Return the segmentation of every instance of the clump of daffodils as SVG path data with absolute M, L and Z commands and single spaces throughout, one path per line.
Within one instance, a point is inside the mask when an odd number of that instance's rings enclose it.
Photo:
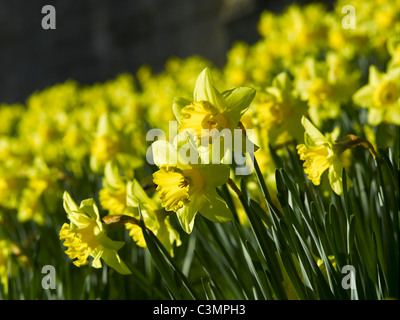
M 252 171 L 240 176 L 235 170 L 239 167 L 238 158 L 251 159 L 250 166 L 253 170 L 257 162 L 275 206 L 279 207 L 275 170 L 282 168 L 297 169 L 289 160 L 291 152 L 303 162 L 296 173 L 304 173 L 315 187 L 340 196 L 344 194 L 342 176 L 345 170 L 347 187 L 351 189 L 354 179 L 353 170 L 358 160 L 350 157 L 350 149 L 362 145 L 376 158 L 375 149 L 391 146 L 398 154 L 398 130 L 400 123 L 400 3 L 394 0 L 367 1 L 353 0 L 351 4 L 356 10 L 356 28 L 344 29 L 342 8 L 350 3 L 345 0 L 338 0 L 331 11 L 321 4 L 289 5 L 282 13 L 262 12 L 257 27 L 261 38 L 255 43 L 236 42 L 228 52 L 226 65 L 219 69 L 202 57 L 194 56 L 186 59 L 172 58 L 166 62 L 164 70 L 156 75 L 149 66 L 141 66 L 135 74 L 122 74 L 103 83 L 81 85 L 74 81 L 67 81 L 33 93 L 21 104 L 0 104 L 0 281 L 5 288 L 14 275 L 12 235 L 15 230 L 25 230 L 27 225 L 55 228 L 67 248 L 66 253 L 77 267 L 90 265 L 98 269 L 105 263 L 121 274 L 131 273 L 117 252 L 125 245 L 140 250 L 146 250 L 147 244 L 143 233 L 144 227 L 153 233 L 172 257 L 181 247 L 185 238 L 195 229 L 195 218 L 201 216 L 215 223 L 228 223 L 234 219 L 233 211 L 237 212 L 242 225 L 249 226 L 237 193 L 229 202 L 220 193 L 225 184 L 239 183 L 250 192 L 246 195 L 267 211 L 263 193 Z M 149 129 L 161 129 L 169 140 L 149 141 Z M 129 241 L 113 241 L 111 231 L 119 227 Z M 38 228 L 32 227 L 23 243 L 36 242 Z M 83 199 L 79 207 L 65 190 L 69 190 Z M 176 138 L 170 128 L 170 121 L 177 121 Z M 153 163 L 148 162 L 147 154 L 152 153 Z M 68 223 L 61 224 L 67 212 Z
M 249 106 L 255 95 L 255 90 L 247 87 L 240 87 L 225 91 L 221 93 L 216 89 L 210 70 L 206 68 L 200 74 L 197 79 L 194 91 L 193 100 L 186 98 L 175 98 L 173 106 L 174 112 L 179 122 L 178 137 L 187 134 L 188 142 L 193 144 L 194 155 L 188 160 L 186 155 L 187 149 L 183 148 L 178 138 L 173 145 L 165 141 L 157 141 L 152 144 L 154 162 L 160 168 L 153 175 L 162 205 L 166 210 L 175 212 L 182 227 L 187 233 L 192 233 L 195 217 L 198 212 L 208 219 L 214 222 L 224 222 L 232 220 L 233 216 L 224 200 L 218 194 L 215 188 L 226 183 L 230 177 L 230 171 L 229 167 L 219 162 L 225 154 L 210 163 L 206 160 L 204 165 L 199 146 L 205 140 L 212 143 L 214 135 L 228 131 L 232 138 L 234 129 L 238 129 L 240 118 Z M 232 152 L 234 149 L 232 145 L 227 148 Z
M 138 222 L 141 218 L 139 212 L 139 205 L 141 208 L 142 218 L 147 228 L 151 230 L 159 239 L 172 256 L 174 255 L 174 245 L 179 246 L 181 243 L 179 235 L 175 229 L 171 226 L 168 215 L 155 198 L 147 195 L 143 188 L 136 179 L 129 180 L 120 174 L 118 166 L 113 161 L 106 164 L 103 182 L 103 187 L 99 192 L 99 198 L 102 208 L 108 211 L 108 215 L 102 218 L 107 224 L 112 225 L 117 221 L 125 226 L 133 240 L 138 246 L 146 248 L 147 247 L 144 239 L 142 229 Z

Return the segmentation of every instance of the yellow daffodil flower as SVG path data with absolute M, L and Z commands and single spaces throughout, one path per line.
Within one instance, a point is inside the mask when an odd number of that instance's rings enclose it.
M 353 101 L 358 105 L 364 108 L 368 108 L 368 123 L 375 126 L 381 123 L 388 123 L 400 125 L 400 67 L 391 69 L 386 73 L 380 73 L 375 66 L 371 66 L 369 70 L 369 83 L 358 90 L 353 97 Z
M 157 187 L 162 206 L 168 211 L 175 211 L 179 221 L 184 231 L 188 233 L 192 232 L 195 217 L 198 212 L 206 218 L 214 222 L 225 222 L 233 219 L 233 217 L 225 202 L 217 193 L 216 187 L 225 183 L 229 178 L 230 171 L 228 166 L 221 164 L 210 164 L 206 165 L 198 164 L 193 164 L 182 160 L 186 157 L 182 153 L 182 150 L 166 141 L 158 140 L 152 144 L 154 162 L 160 169 L 153 174 L 153 180 Z
M 298 124 L 303 114 L 307 113 L 307 104 L 299 99 L 296 95 L 288 74 L 286 72 L 282 72 L 275 77 L 272 82 L 272 86 L 268 87 L 260 96 L 260 99 L 257 99 L 256 103 L 257 107 L 257 116 L 260 122 L 259 125 L 261 130 L 267 130 L 268 138 L 269 143 L 273 146 L 282 145 L 291 141 L 303 133 L 299 131 Z
M 111 161 L 105 165 L 103 181 L 103 188 L 99 192 L 99 198 L 100 204 L 102 208 L 109 211 L 109 214 L 114 215 L 123 214 L 126 207 L 126 183 L 123 179 L 119 172 L 119 169 L 115 162 Z
M 297 145 L 297 150 L 301 160 L 305 161 L 304 164 L 305 172 L 314 185 L 319 185 L 320 183 L 322 174 L 327 170 L 329 171 L 328 176 L 331 187 L 334 192 L 339 195 L 343 195 L 342 178 L 342 170 L 343 166 L 340 159 L 341 154 L 343 150 L 332 143 L 332 140 L 335 140 L 337 133 L 333 132 L 330 139 L 326 138 L 307 118 L 303 117 L 301 121 L 305 130 L 304 139 L 305 143 Z M 349 177 L 346 182 L 349 188 L 351 185 L 351 181 Z
M 294 69 L 295 77 L 295 86 L 302 100 L 307 101 L 309 107 L 308 111 L 310 118 L 317 126 L 321 126 L 327 119 L 337 119 L 341 114 L 341 104 L 350 101 L 353 88 L 358 84 L 358 79 L 359 73 L 351 68 L 346 61 L 338 55 L 331 53 L 327 54 L 326 61 L 320 61 L 310 57 L 304 60 L 303 65 Z
M 249 45 L 244 42 L 237 42 L 231 48 L 227 55 L 227 63 L 224 69 L 224 74 L 227 81 L 234 86 L 241 86 L 248 81 L 248 73 L 247 75 L 248 70 L 247 65 L 249 62 Z
M 238 128 L 239 121 L 244 112 L 247 110 L 255 95 L 255 89 L 247 87 L 240 87 L 225 91 L 220 93 L 216 88 L 209 68 L 205 68 L 198 77 L 195 85 L 193 101 L 187 98 L 175 98 L 173 105 L 174 113 L 179 123 L 178 132 L 187 131 L 196 133 L 198 138 L 213 137 L 212 129 L 216 129 L 220 132 L 225 129 L 229 130 L 234 137 L 233 130 Z M 246 143 L 248 146 L 251 142 L 247 139 L 243 139 L 242 146 Z M 243 147 L 242 150 L 247 150 Z
M 67 253 L 70 258 L 74 260 L 74 264 L 79 267 L 88 264 L 88 257 L 90 256 L 94 258 L 90 265 L 95 268 L 101 268 L 102 264 L 100 258 L 109 266 L 121 274 L 130 274 L 131 272 L 120 258 L 117 252 L 124 244 L 124 242 L 114 241 L 107 236 L 107 232 L 100 218 L 98 209 L 93 199 L 87 199 L 82 201 L 79 208 L 69 194 L 65 192 L 63 197 L 64 201 L 64 208 L 67 213 L 70 224 L 64 223 L 60 231 L 60 239 L 65 239 L 64 246 L 68 247 Z
M 120 143 L 118 135 L 116 130 L 108 114 L 102 114 L 99 119 L 98 128 L 95 139 L 94 139 L 91 151 L 91 166 L 92 170 L 96 172 L 103 169 L 105 164 L 109 161 L 115 158 L 115 157 L 120 150 Z
M 138 222 L 140 219 L 138 207 L 141 206 L 141 211 L 146 227 L 151 230 L 173 257 L 173 244 L 179 246 L 181 243 L 179 235 L 169 222 L 169 217 L 165 211 L 155 199 L 149 197 L 137 180 L 127 181 L 120 174 L 118 166 L 113 161 L 106 164 L 103 182 L 103 187 L 99 193 L 99 198 L 102 208 L 109 211 L 108 219 L 121 215 L 135 218 Z M 129 230 L 129 234 L 138 246 L 146 248 L 147 246 L 143 235 L 141 226 L 129 219 L 126 219 L 125 228 Z
M 166 211 L 162 208 L 157 200 L 149 197 L 138 182 L 135 179 L 127 184 L 127 215 L 133 216 L 137 219 L 140 219 L 139 212 L 139 204 L 141 210 L 142 218 L 147 228 L 150 229 L 163 245 L 170 254 L 172 256 L 174 256 L 174 245 L 180 246 L 181 244 L 179 233 L 171 226 L 169 216 Z M 138 246 L 147 247 L 143 235 L 142 228 L 137 224 L 128 222 L 124 225 L 129 231 L 129 235 L 131 236 Z

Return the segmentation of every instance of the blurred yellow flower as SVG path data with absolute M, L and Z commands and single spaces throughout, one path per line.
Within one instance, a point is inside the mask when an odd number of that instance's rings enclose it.
M 181 244 L 179 235 L 175 229 L 169 224 L 169 218 L 167 214 L 157 201 L 149 197 L 137 181 L 138 180 L 126 181 L 126 176 L 121 176 L 119 167 L 113 162 L 106 163 L 103 181 L 103 187 L 99 193 L 99 197 L 100 203 L 103 209 L 108 210 L 109 214 L 106 218 L 110 219 L 119 215 L 132 217 L 138 220 L 140 219 L 139 210 L 140 205 L 143 219 L 147 228 L 153 232 L 172 256 L 174 255 L 173 244 L 178 246 Z M 143 235 L 141 226 L 128 220 L 124 224 L 126 229 L 129 230 L 129 234 L 138 246 L 143 247 L 147 246 Z
M 0 282 L 3 286 L 5 290 L 6 294 L 8 291 L 8 284 L 9 270 L 9 266 L 11 265 L 10 261 L 12 253 L 11 244 L 9 240 L 7 239 L 1 239 L 0 242 Z
M 368 84 L 359 89 L 354 95 L 353 98 L 354 103 L 364 108 L 368 108 L 368 123 L 375 126 L 381 123 L 391 123 L 399 125 L 400 123 L 400 67 L 391 69 L 386 73 L 381 73 L 375 66 L 371 66 L 369 70 L 369 80 Z
M 257 107 L 257 117 L 259 124 L 260 130 L 266 130 L 268 135 L 267 141 L 274 147 L 278 146 L 282 146 L 292 141 L 302 135 L 302 129 L 298 125 L 302 117 L 307 111 L 307 104 L 299 99 L 295 92 L 289 76 L 286 72 L 282 72 L 273 79 L 271 86 L 265 89 L 265 92 L 260 92 L 260 94 L 256 99 L 255 103 Z M 269 145 L 264 145 L 266 149 Z
M 179 234 L 172 226 L 170 223 L 170 217 L 155 198 L 150 198 L 143 189 L 135 179 L 127 183 L 127 214 L 136 218 L 140 219 L 138 207 L 140 205 L 142 217 L 146 227 L 152 231 L 157 237 L 169 253 L 174 257 L 174 245 L 180 246 L 181 242 Z M 146 247 L 146 245 L 141 227 L 136 224 L 130 223 L 126 223 L 125 226 L 129 231 L 129 235 L 131 236 L 138 246 Z
M 294 68 L 295 76 L 295 87 L 303 101 L 307 101 L 309 107 L 308 111 L 311 119 L 317 126 L 321 126 L 327 119 L 336 119 L 340 116 L 342 111 L 341 107 L 343 103 L 350 101 L 351 94 L 358 83 L 359 73 L 351 68 L 346 60 L 339 55 L 332 53 L 328 53 L 326 57 L 325 61 L 319 61 L 311 57 L 305 59 L 303 64 Z
M 114 162 L 110 161 L 105 165 L 103 181 L 103 186 L 99 193 L 99 200 L 101 205 L 103 209 L 108 210 L 110 215 L 123 214 L 126 207 L 126 183 L 120 175 L 118 166 Z

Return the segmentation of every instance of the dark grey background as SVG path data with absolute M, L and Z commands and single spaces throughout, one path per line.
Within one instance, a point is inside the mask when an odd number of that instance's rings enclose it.
M 226 53 L 235 40 L 244 40 L 251 44 L 259 39 L 256 27 L 260 14 L 265 8 L 278 13 L 292 1 L 230 0 L 62 0 L 51 1 L 29 0 L 0 0 L 0 102 L 10 103 L 23 102 L 32 92 L 69 79 L 74 79 L 84 85 L 113 78 L 121 72 L 134 72 L 144 63 L 151 65 L 156 73 L 161 71 L 166 60 L 172 55 L 183 58 L 196 54 L 204 57 L 219 67 L 223 66 L 226 60 Z M 52 4 L 56 10 L 56 30 L 44 30 L 40 24 L 45 15 L 40 12 L 45 4 Z M 311 1 L 296 1 L 301 4 Z

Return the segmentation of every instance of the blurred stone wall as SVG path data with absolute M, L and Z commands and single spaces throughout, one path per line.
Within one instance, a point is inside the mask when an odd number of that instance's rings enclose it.
M 183 58 L 196 54 L 205 57 L 218 66 L 223 66 L 227 51 L 234 40 L 244 40 L 251 43 L 258 39 L 256 24 L 263 9 L 281 9 L 291 1 L 231 0 L 56 0 L 51 1 L 31 0 L 0 1 L 0 102 L 10 103 L 23 102 L 32 92 L 69 79 L 88 84 L 109 79 L 122 72 L 133 72 L 144 63 L 151 65 L 155 72 L 161 71 L 166 60 L 172 55 Z M 56 8 L 56 30 L 44 30 L 41 25 L 42 18 L 46 15 L 41 13 L 41 8 L 48 3 Z

